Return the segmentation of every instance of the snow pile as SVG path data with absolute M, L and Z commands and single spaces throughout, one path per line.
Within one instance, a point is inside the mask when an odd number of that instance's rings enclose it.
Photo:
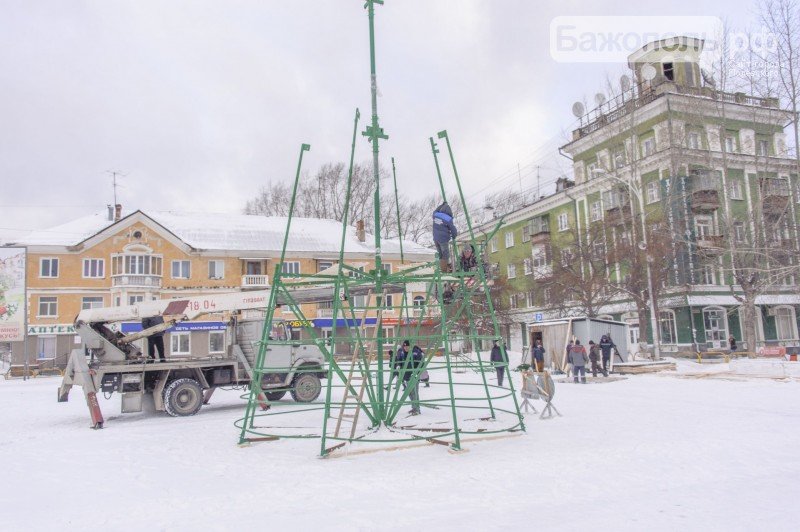
M 119 414 L 119 395 L 99 402 L 107 417 L 106 429 L 92 432 L 80 390 L 74 389 L 69 403 L 55 403 L 56 378 L 0 381 L 0 451 L 4 484 L 2 521 L 4 530 L 87 529 L 229 530 L 256 527 L 332 530 L 512 530 L 533 527 L 548 530 L 795 530 L 797 525 L 791 505 L 800 472 L 800 416 L 797 405 L 800 383 L 758 378 L 737 381 L 681 379 L 658 374 L 593 385 L 558 385 L 554 402 L 564 417 L 542 422 L 535 414 L 526 415 L 527 435 L 467 444 L 468 452 L 452 455 L 439 445 L 324 460 L 317 459 L 319 440 L 285 440 L 239 448 L 233 420 L 242 416 L 244 405 L 239 391 L 219 391 L 196 417 L 174 419 L 162 414 Z M 424 395 L 441 391 L 421 388 Z M 511 372 L 518 386 L 520 374 Z

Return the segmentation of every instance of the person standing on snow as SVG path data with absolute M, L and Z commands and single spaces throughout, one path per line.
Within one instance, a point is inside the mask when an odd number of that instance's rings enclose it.
M 544 368 L 544 358 L 545 350 L 542 345 L 542 340 L 537 340 L 534 346 L 531 351 L 532 355 L 532 364 L 536 372 L 542 372 Z
M 409 353 L 410 341 L 404 340 L 401 347 L 398 351 L 395 359 L 399 374 L 402 378 L 404 388 L 408 386 L 413 376 L 423 366 L 423 352 L 418 346 L 414 346 L 411 353 Z M 417 380 L 409 392 L 409 398 L 412 404 L 411 416 L 420 414 L 419 391 L 419 381 Z
M 588 359 L 585 348 L 581 345 L 579 340 L 576 339 L 574 344 L 570 349 L 568 357 L 569 362 L 573 365 L 574 382 L 578 383 L 579 375 L 580 373 L 582 383 L 586 383 L 585 366 L 589 359 Z
M 450 272 L 450 251 L 449 246 L 450 240 L 455 240 L 458 232 L 453 222 L 453 215 L 452 210 L 445 200 L 433 213 L 433 238 L 439 257 L 441 272 Z
M 591 368 L 593 377 L 597 377 L 597 373 L 599 369 L 600 351 L 599 346 L 590 340 L 589 343 L 589 359 L 591 363 Z
M 503 384 L 504 376 L 507 363 L 503 355 L 502 349 L 501 349 L 496 340 L 495 340 L 491 351 L 490 360 L 494 363 L 497 374 L 498 385 L 502 388 Z
M 608 375 L 608 369 L 611 357 L 612 349 L 616 348 L 616 347 L 611 338 L 610 333 L 602 336 L 600 340 L 599 347 L 602 353 L 602 366 L 603 374 L 606 378 Z

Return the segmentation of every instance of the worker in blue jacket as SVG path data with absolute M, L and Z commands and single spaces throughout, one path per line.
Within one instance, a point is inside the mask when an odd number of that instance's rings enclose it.
M 445 200 L 434 212 L 433 215 L 433 238 L 439 257 L 441 271 L 446 272 L 451 272 L 450 261 L 450 253 L 449 244 L 451 240 L 455 240 L 458 232 L 453 222 L 453 214 L 451 208 Z

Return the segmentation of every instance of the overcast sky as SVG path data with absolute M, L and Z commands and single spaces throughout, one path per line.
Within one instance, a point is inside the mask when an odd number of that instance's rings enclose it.
M 66 1 L 4 0 L 0 5 L 0 213 L 0 241 L 27 230 L 52 226 L 104 208 L 114 200 L 109 169 L 124 172 L 117 198 L 127 208 L 237 212 L 265 182 L 293 179 L 300 143 L 312 144 L 303 167 L 311 173 L 324 162 L 348 160 L 354 108 L 361 107 L 363 128 L 369 116 L 369 73 L 367 19 L 362 0 L 244 1 Z M 534 186 L 537 163 L 544 184 L 570 168 L 569 161 L 556 153 L 576 121 L 570 110 L 572 103 L 601 89 L 606 74 L 618 78 L 624 64 L 558 63 L 550 57 L 549 25 L 556 16 L 597 15 L 727 15 L 735 25 L 754 19 L 752 5 L 737 2 L 681 0 L 665 3 L 633 1 L 549 2 L 514 0 L 387 0 L 376 12 L 380 122 L 390 139 L 382 145 L 382 162 L 396 157 L 400 192 L 410 198 L 434 191 L 437 185 L 428 139 L 443 128 L 449 131 L 466 194 L 479 200 L 488 189 Z M 356 159 L 366 161 L 370 153 L 366 140 L 359 139 Z

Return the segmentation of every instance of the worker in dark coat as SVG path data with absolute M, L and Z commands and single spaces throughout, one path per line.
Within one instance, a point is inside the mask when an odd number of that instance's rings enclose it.
M 602 353 L 602 363 L 603 375 L 607 377 L 608 375 L 608 370 L 610 363 L 612 349 L 616 348 L 616 347 L 611 338 L 610 334 L 606 334 L 601 337 L 599 345 L 600 349 Z
M 502 350 L 497 341 L 495 340 L 491 351 L 490 360 L 494 363 L 497 375 L 498 385 L 502 387 L 503 385 L 504 376 L 507 363 Z
M 590 339 L 589 344 L 589 359 L 591 363 L 591 368 L 593 377 L 597 377 L 597 374 L 599 370 L 600 351 L 600 347 L 592 341 Z
M 414 346 L 409 354 L 410 341 L 404 340 L 402 346 L 398 351 L 395 358 L 396 366 L 402 378 L 404 388 L 408 386 L 414 374 L 422 368 L 423 364 L 424 353 L 418 346 Z M 409 398 L 412 403 L 411 415 L 417 415 L 420 413 L 419 392 L 419 381 L 417 380 L 409 392 Z
M 155 361 L 155 350 L 158 350 L 160 361 L 166 361 L 164 344 L 164 331 L 162 330 L 147 337 L 148 349 L 148 358 Z M 164 319 L 160 314 L 152 317 L 146 317 L 142 319 L 142 330 L 147 329 L 164 323 Z
M 586 364 L 589 360 L 587 356 L 585 348 L 580 344 L 580 340 L 576 339 L 569 351 L 568 358 L 569 363 L 571 363 L 573 367 L 574 382 L 578 384 L 580 375 L 582 383 L 586 383 L 585 368 Z
M 450 264 L 450 251 L 449 246 L 450 240 L 455 240 L 458 232 L 453 222 L 453 214 L 451 209 L 446 200 L 433 212 L 433 238 L 439 257 L 441 271 L 446 272 L 451 271 Z
M 532 360 L 534 367 L 535 371 L 540 372 L 544 371 L 544 360 L 545 350 L 543 347 L 541 340 L 537 340 L 531 351 L 532 355 Z

